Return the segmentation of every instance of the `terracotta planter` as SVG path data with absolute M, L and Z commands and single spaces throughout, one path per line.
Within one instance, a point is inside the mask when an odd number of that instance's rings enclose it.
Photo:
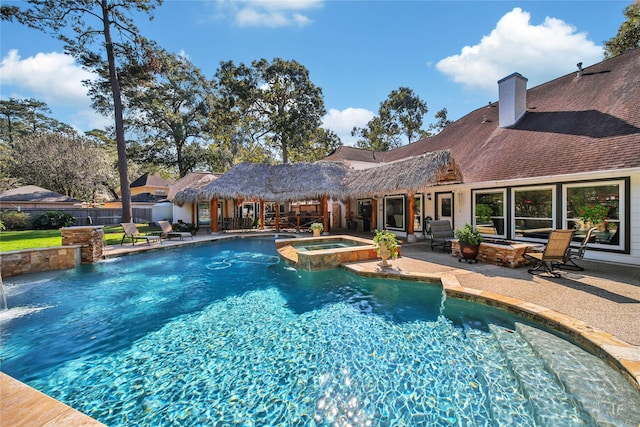
M 460 252 L 463 258 L 468 261 L 475 261 L 477 257 L 479 250 L 479 245 L 473 245 L 465 244 L 460 242 L 459 244 L 460 248 Z

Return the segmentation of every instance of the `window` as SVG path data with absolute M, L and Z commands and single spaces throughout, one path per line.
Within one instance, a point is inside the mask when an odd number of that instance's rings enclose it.
M 384 201 L 385 229 L 390 229 L 403 230 L 405 222 L 405 196 L 391 196 L 389 197 L 385 197 Z
M 359 218 L 366 218 L 370 219 L 372 214 L 372 206 L 371 199 L 361 199 L 357 201 L 357 215 L 355 215 Z
M 536 239 L 548 239 L 550 231 L 554 229 L 554 189 L 551 187 L 538 187 L 532 188 L 513 189 L 513 194 L 514 230 L 515 236 Z
M 479 231 L 485 235 L 494 235 L 497 237 L 506 237 L 505 232 L 505 216 L 506 190 L 493 190 L 491 191 L 482 191 L 474 192 L 474 200 L 473 211 L 474 224 Z
M 606 245 L 603 247 L 619 247 L 621 243 L 620 238 L 622 225 L 620 213 L 624 208 L 623 204 L 624 181 L 611 181 L 613 182 L 570 184 L 564 185 L 565 197 L 565 206 L 564 213 L 565 229 L 575 229 L 577 237 L 584 236 L 589 228 L 598 227 L 594 234 L 596 244 Z

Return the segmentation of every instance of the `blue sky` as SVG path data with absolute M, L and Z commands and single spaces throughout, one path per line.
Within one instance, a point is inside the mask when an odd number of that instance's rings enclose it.
M 143 35 L 156 41 L 167 50 L 185 55 L 209 77 L 213 76 L 222 61 L 232 60 L 237 64 L 264 58 L 270 61 L 276 57 L 297 61 L 308 69 L 313 83 L 322 88 L 327 112 L 323 125 L 337 132 L 345 144 L 354 144 L 349 134 L 352 126 L 364 126 L 392 90 L 406 85 L 429 105 L 423 128 L 434 121 L 434 113 L 447 107 L 449 118 L 455 120 L 497 98 L 497 80 L 517 71 L 529 79 L 528 88 L 574 71 L 579 61 L 586 66 L 602 61 L 602 42 L 613 37 L 624 20 L 623 10 L 631 1 L 389 1 L 295 0 L 280 1 L 260 0 L 166 0 L 155 12 L 151 22 L 142 17 L 136 21 Z M 79 82 L 91 76 L 63 54 L 62 44 L 48 35 L 16 24 L 2 22 L 0 30 L 0 97 L 31 97 L 47 102 L 56 118 L 84 131 L 110 124 L 110 119 L 99 116 L 90 109 L 86 90 Z M 2 1 L 10 4 L 23 2 Z

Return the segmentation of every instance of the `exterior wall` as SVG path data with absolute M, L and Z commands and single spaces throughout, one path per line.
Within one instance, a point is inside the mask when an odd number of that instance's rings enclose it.
M 153 195 L 162 195 L 166 196 L 168 194 L 169 188 L 167 187 L 150 186 L 146 186 L 134 187 L 130 188 L 131 194 L 132 196 L 140 194 L 149 193 Z
M 173 205 L 173 222 L 177 222 L 180 221 L 185 222 L 190 225 L 192 221 L 191 218 L 191 210 L 194 204 L 190 203 L 185 203 L 183 206 Z
M 3 253 L 1 259 L 2 277 L 10 277 L 24 274 L 47 271 L 73 268 L 81 264 L 81 245 L 74 245 L 70 246 L 63 246 L 40 249 L 33 249 L 7 252 Z

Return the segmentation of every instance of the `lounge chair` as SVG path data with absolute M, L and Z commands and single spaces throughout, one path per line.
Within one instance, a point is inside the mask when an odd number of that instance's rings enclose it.
M 180 232 L 174 231 L 171 224 L 167 221 L 156 221 L 161 228 L 161 232 L 160 237 L 170 240 L 171 238 L 176 237 L 182 240 L 186 237 L 193 239 L 192 233 L 188 232 Z
M 449 220 L 436 220 L 430 222 L 429 226 L 431 239 L 431 248 L 432 252 L 435 246 L 443 246 L 443 249 L 450 251 L 451 249 L 452 240 L 455 238 L 454 233 Z
M 588 231 L 579 247 L 575 248 L 570 247 L 568 252 L 567 263 L 558 265 L 559 268 L 564 269 L 576 271 L 584 271 L 584 268 L 575 263 L 576 260 L 582 260 L 583 258 L 589 243 L 593 240 L 593 234 L 597 229 L 597 227 L 591 227 Z
M 555 277 L 560 277 L 560 274 L 554 270 L 554 268 L 566 264 L 568 260 L 569 248 L 575 230 L 553 230 L 550 234 L 549 239 L 545 247 L 543 252 L 524 252 L 523 257 L 534 262 L 534 266 L 527 271 L 532 274 L 537 274 L 548 273 Z
M 142 235 L 137 228 L 134 223 L 120 223 L 124 230 L 124 234 L 121 243 L 122 246 L 125 239 L 129 237 L 132 241 L 132 244 L 135 245 L 136 240 L 146 240 L 147 244 L 151 245 L 151 242 L 157 243 L 161 243 L 161 237 L 152 235 Z

